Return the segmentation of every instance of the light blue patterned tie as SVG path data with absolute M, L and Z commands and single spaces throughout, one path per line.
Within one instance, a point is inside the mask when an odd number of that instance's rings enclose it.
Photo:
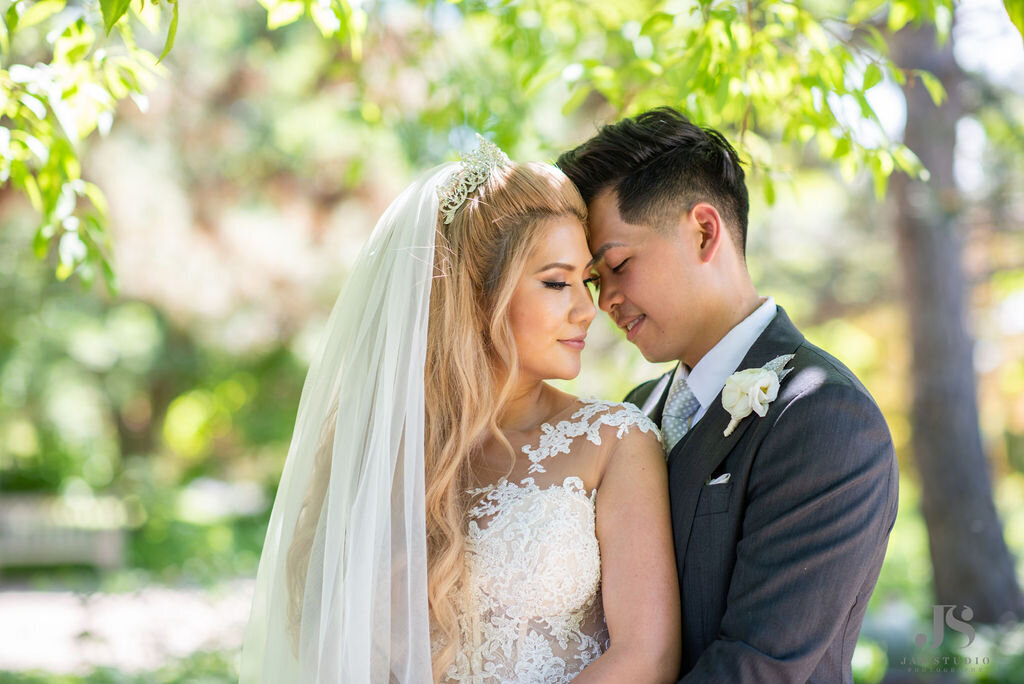
M 679 379 L 672 384 L 662 417 L 662 426 L 663 442 L 666 454 L 670 453 L 675 445 L 687 432 L 690 426 L 690 419 L 700 407 L 700 403 L 691 390 L 685 379 Z

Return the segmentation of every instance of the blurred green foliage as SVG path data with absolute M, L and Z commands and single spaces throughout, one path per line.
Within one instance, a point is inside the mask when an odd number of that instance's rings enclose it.
M 901 509 L 854 663 L 857 682 L 876 682 L 906 657 L 931 658 L 912 641 L 918 632 L 931 633 L 931 566 L 912 465 L 908 459 L 907 344 L 897 292 L 900 274 L 883 206 L 875 200 L 880 178 L 913 161 L 876 130 L 861 106 L 862 93 L 926 74 L 901 72 L 886 61 L 873 25 L 925 20 L 944 26 L 948 2 L 750 3 L 680 2 L 609 3 L 392 2 L 357 9 L 342 1 L 267 2 L 262 6 L 209 5 L 201 16 L 184 11 L 177 46 L 159 69 L 149 66 L 165 37 L 149 10 L 123 14 L 104 43 L 96 3 L 81 5 L 93 13 L 44 44 L 61 12 L 9 33 L 0 79 L 9 91 L 3 127 L 50 143 L 7 145 L 13 184 L 0 189 L 0 492 L 117 495 L 131 510 L 127 569 L 99 577 L 76 568 L 9 570 L 5 574 L 41 585 L 124 591 L 147 582 L 215 584 L 221 578 L 254 574 L 308 362 L 304 348 L 375 216 L 411 172 L 448 156 L 477 130 L 488 132 L 517 158 L 546 158 L 592 134 L 595 122 L 654 104 L 676 104 L 740 142 L 753 163 L 750 262 L 757 287 L 783 304 L 812 341 L 834 351 L 864 380 L 886 413 L 901 460 Z M 1012 312 L 1024 296 L 1024 253 L 1009 220 L 1022 183 L 1018 102 L 979 87 L 979 108 L 971 114 L 989 138 L 978 152 L 987 183 L 972 201 L 972 314 L 977 320 L 982 419 L 1008 542 L 1020 559 L 1024 547 L 1024 352 Z M 122 298 L 90 294 L 51 273 L 88 275 L 116 250 L 123 265 L 142 260 L 142 272 L 174 258 L 171 290 L 187 290 L 191 276 L 223 265 L 199 259 L 208 242 L 230 255 L 239 247 L 225 240 L 225 215 L 245 209 L 241 241 L 259 246 L 258 219 L 273 224 L 272 254 L 177 300 L 147 281 L 130 281 Z M 36 80 L 57 41 L 76 39 L 111 98 L 83 110 L 79 146 L 71 143 L 57 113 L 62 99 L 6 75 L 30 64 Z M 601 316 L 572 390 L 619 399 L 638 381 L 656 374 Z M 132 676 L 101 669 L 84 678 L 88 682 L 237 681 L 232 654 L 199 654 L 172 667 Z M 1024 671 L 1024 640 L 1018 630 L 983 633 L 970 652 L 990 654 L 990 665 L 963 679 L 1015 683 Z M 275 269 L 298 225 L 314 225 L 311 245 L 334 259 L 318 280 Z M 240 351 L 222 343 L 249 331 L 227 325 L 242 308 L 271 309 L 279 298 L 297 321 L 282 317 L 263 344 Z M 212 314 L 198 315 L 201 303 L 244 280 L 268 285 Z M 118 100 L 147 103 L 152 94 L 155 112 L 142 115 L 123 105 L 99 155 L 89 154 L 88 129 L 110 127 Z M 179 255 L 166 254 L 159 223 L 179 209 L 183 217 L 170 227 L 190 241 Z M 148 58 L 123 47 L 124 29 L 148 21 Z M 864 115 L 872 135 L 846 121 L 828 121 L 846 111 L 828 92 Z M 0 681 L 65 681 L 49 673 L 0 673 Z M 100 176 L 122 182 L 143 175 L 139 186 L 106 185 L 111 208 L 98 190 Z M 121 206 L 121 237 L 144 236 L 132 243 L 107 240 Z M 17 16 L 41 3 L 19 2 Z M 125 175 L 101 171 L 108 160 Z M 157 166 L 154 148 L 172 160 Z M 151 187 L 156 203 L 137 195 Z M 150 71 L 168 82 L 144 81 Z
M 201 652 L 154 671 L 128 674 L 109 668 L 98 668 L 82 676 L 76 675 L 62 675 L 38 671 L 29 671 L 15 673 L 0 671 L 0 684 L 176 684 L 184 682 L 191 684 L 238 684 L 238 674 L 235 654 L 219 652 Z
M 616 114 L 631 114 L 658 104 L 679 105 L 698 121 L 729 131 L 755 167 L 767 170 L 763 191 L 771 204 L 777 180 L 789 170 L 774 157 L 779 146 L 800 150 L 812 143 L 817 154 L 838 164 L 848 178 L 868 168 L 880 196 L 891 172 L 925 173 L 916 156 L 901 141 L 889 139 L 867 93 L 887 78 L 899 84 L 918 79 L 938 104 L 945 95 L 938 80 L 927 71 L 902 69 L 891 61 L 879 23 L 894 32 L 910 22 L 935 24 L 940 40 L 947 40 L 952 20 L 953 0 L 864 0 L 799 4 L 781 0 L 730 2 L 711 0 L 620 0 L 598 3 L 478 0 L 362 4 L 341 0 L 261 0 L 268 30 L 287 28 L 308 16 L 323 39 L 339 47 L 333 63 L 298 63 L 299 79 L 345 76 L 347 109 L 357 111 L 366 128 L 407 123 L 409 134 L 401 138 L 414 164 L 444 156 L 451 148 L 449 137 L 459 127 L 492 134 L 506 150 L 532 136 L 549 150 L 556 139 L 546 123 L 553 109 L 568 117 L 597 96 Z M 4 95 L 0 133 L 0 180 L 26 193 L 40 217 L 33 248 L 41 258 L 56 244 L 58 280 L 77 273 L 86 287 L 101 272 L 110 291 L 117 291 L 104 191 L 82 178 L 79 145 L 94 129 L 107 133 L 120 100 L 130 96 L 143 111 L 155 76 L 168 74 L 158 64 L 174 45 L 180 4 L 171 0 L 172 15 L 160 59 L 136 43 L 135 30 L 140 24 L 152 39 L 160 35 L 161 11 L 170 1 L 103 0 L 97 5 L 66 0 L 15 0 L 0 16 L 0 94 Z M 425 83 L 408 83 L 411 68 L 426 74 Z M 398 108 L 398 121 L 384 113 Z
M 130 538 L 128 561 L 132 567 L 152 572 L 154 580 L 214 582 L 217 578 L 255 573 L 266 524 L 265 505 L 251 512 L 189 516 L 184 485 L 200 479 L 228 480 L 243 477 L 259 484 L 265 502 L 272 500 L 281 466 L 280 455 L 289 440 L 304 364 L 284 347 L 245 360 L 202 346 L 148 304 L 138 301 L 100 302 L 48 277 L 47 265 L 18 253 L 31 228 L 23 214 L 20 223 L 8 222 L 0 233 L 0 295 L 5 303 L 0 318 L 0 493 L 20 491 L 59 494 L 111 493 L 127 503 L 135 529 Z
M 89 287 L 99 271 L 112 291 L 118 289 L 111 262 L 111 245 L 105 196 L 100 188 L 82 178 L 78 146 L 95 130 L 109 132 L 119 101 L 130 96 L 140 108 L 146 109 L 145 93 L 162 73 L 150 51 L 136 45 L 131 17 L 153 32 L 160 20 L 160 0 L 139 0 L 129 13 L 130 0 L 101 0 L 98 4 L 50 0 L 12 0 L 0 13 L 0 104 L 0 184 L 10 183 L 25 193 L 40 216 L 33 247 L 38 256 L 44 256 L 54 243 L 59 257 L 55 275 L 62 281 L 77 271 L 83 284 Z M 165 0 L 173 12 L 164 54 L 172 47 L 178 19 L 177 0 Z M 79 208 L 80 201 L 92 206 Z

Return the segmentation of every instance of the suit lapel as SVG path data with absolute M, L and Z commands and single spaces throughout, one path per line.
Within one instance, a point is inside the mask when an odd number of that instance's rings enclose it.
M 741 421 L 730 436 L 723 435 L 731 417 L 722 404 L 721 391 L 703 417 L 673 448 L 669 458 L 669 479 L 676 544 L 677 559 L 684 559 L 698 498 L 706 480 L 741 440 L 743 436 L 759 418 L 755 413 Z M 758 339 L 753 344 L 736 370 L 760 367 L 777 356 L 794 353 L 804 339 L 780 305 L 775 317 Z
M 678 363 L 677 366 L 662 376 L 655 385 L 641 407 L 642 411 L 659 426 L 661 426 L 663 410 L 667 400 L 668 392 L 678 367 Z

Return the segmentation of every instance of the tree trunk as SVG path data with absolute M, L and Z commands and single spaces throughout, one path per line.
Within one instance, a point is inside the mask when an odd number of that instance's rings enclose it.
M 903 269 L 912 345 L 912 447 L 921 482 L 923 514 L 928 531 L 937 603 L 971 607 L 974 622 L 993 623 L 1024 618 L 1024 599 L 1016 581 L 1014 561 L 1006 545 L 992 497 L 991 480 L 980 434 L 971 338 L 968 329 L 968 294 L 961 256 L 960 197 L 952 175 L 956 123 L 963 109 L 959 94 L 962 74 L 953 58 L 951 45 L 936 46 L 934 31 L 927 27 L 900 31 L 892 41 L 894 59 L 902 68 L 924 68 L 939 77 L 950 98 L 936 108 L 922 82 L 910 79 L 904 89 L 907 105 L 906 143 L 921 159 L 932 175 L 926 184 L 901 174 L 894 176 L 891 188 L 896 207 L 896 228 Z

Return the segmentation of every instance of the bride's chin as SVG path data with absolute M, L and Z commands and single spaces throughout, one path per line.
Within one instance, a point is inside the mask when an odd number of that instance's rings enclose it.
M 548 379 L 573 380 L 581 373 L 581 366 L 578 364 L 573 367 L 568 367 L 556 375 L 554 375 Z

